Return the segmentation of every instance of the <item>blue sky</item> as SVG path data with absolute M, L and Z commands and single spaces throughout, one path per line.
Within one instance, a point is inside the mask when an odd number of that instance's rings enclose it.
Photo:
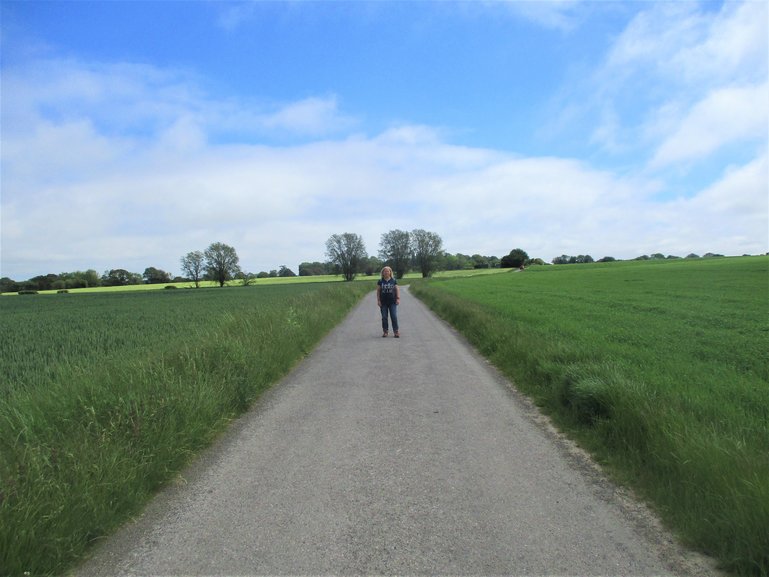
M 2 0 L 2 7 L 1 274 L 18 280 L 52 272 L 122 268 L 141 273 L 149 265 L 179 274 L 179 257 L 219 240 L 237 248 L 243 270 L 255 272 L 324 259 L 325 241 L 334 233 L 353 232 L 363 236 L 369 254 L 377 254 L 383 232 L 424 228 L 441 234 L 447 252 L 503 256 L 517 246 L 547 261 L 564 253 L 633 258 L 642 254 L 765 253 L 769 248 L 769 75 L 769 12 L 767 2 L 203 2 L 74 2 Z

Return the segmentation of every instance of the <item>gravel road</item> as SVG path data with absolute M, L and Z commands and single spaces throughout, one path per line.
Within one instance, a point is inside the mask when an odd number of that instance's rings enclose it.
M 404 289 L 399 309 L 402 338 L 382 338 L 374 294 L 369 295 L 296 369 L 266 395 L 170 487 L 151 503 L 142 516 L 97 547 L 92 558 L 76 571 L 77 576 L 123 575 L 716 575 L 708 561 L 678 548 L 647 511 L 606 480 L 589 460 L 553 430 L 544 417 L 452 330 Z

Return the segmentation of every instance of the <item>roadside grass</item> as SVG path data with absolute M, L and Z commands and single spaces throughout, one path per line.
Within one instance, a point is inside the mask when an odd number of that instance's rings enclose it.
M 480 278 L 415 282 L 411 291 L 461 331 L 485 355 L 541 406 L 563 430 L 587 447 L 618 481 L 628 485 L 654 506 L 662 518 L 684 542 L 713 556 L 723 568 L 736 575 L 769 575 L 769 257 L 743 257 L 691 261 L 625 262 L 531 268 L 524 272 Z
M 60 575 L 84 555 L 90 543 L 104 537 L 138 511 L 159 487 L 173 479 L 189 460 L 216 437 L 231 420 L 246 410 L 263 390 L 283 376 L 304 355 L 371 289 L 374 283 L 333 283 L 196 291 L 133 292 L 62 297 L 0 299 L 0 374 L 9 376 L 0 387 L 0 575 Z

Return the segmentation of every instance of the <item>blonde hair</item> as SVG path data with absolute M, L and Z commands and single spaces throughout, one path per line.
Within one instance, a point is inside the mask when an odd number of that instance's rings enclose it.
M 384 266 L 380 274 L 381 278 L 384 278 L 384 274 L 385 270 L 388 270 L 390 272 L 390 276 L 393 277 L 394 276 L 393 273 L 392 268 L 389 266 Z

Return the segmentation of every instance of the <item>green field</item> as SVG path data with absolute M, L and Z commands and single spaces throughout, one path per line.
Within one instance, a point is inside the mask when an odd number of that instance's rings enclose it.
M 69 289 L 68 294 L 110 293 L 163 290 L 170 286 L 176 289 L 195 289 L 194 283 L 188 281 L 177 283 L 147 284 Z M 314 283 L 343 282 L 344 278 L 339 275 L 315 275 L 313 276 L 272 277 L 252 279 L 249 286 L 263 286 Z M 434 278 L 453 278 L 475 276 L 483 276 L 507 271 L 506 269 L 490 268 L 488 269 L 470 269 L 446 271 L 438 271 L 433 274 Z M 361 274 L 354 279 L 357 282 L 373 282 L 379 279 L 377 275 L 372 276 Z M 401 281 L 407 283 L 414 279 L 422 278 L 420 273 L 412 272 L 407 274 Z M 214 281 L 200 281 L 200 288 L 219 288 L 219 284 Z M 239 280 L 230 280 L 225 285 L 229 287 L 243 286 L 243 282 Z M 57 290 L 37 291 L 41 295 L 48 295 L 59 294 Z M 18 296 L 18 292 L 5 292 L 1 296 Z
M 487 277 L 412 283 L 412 291 L 453 324 L 562 427 L 589 449 L 614 477 L 648 500 L 683 541 L 715 557 L 727 570 L 740 575 L 769 575 L 769 257 L 736 258 L 549 266 Z
M 769 257 L 637 262 L 533 267 L 522 273 L 496 270 L 448 272 L 425 282 L 410 274 L 411 290 L 457 327 L 567 432 L 585 445 L 617 480 L 634 488 L 685 542 L 710 554 L 736 575 L 769 575 Z M 152 285 L 20 297 L 0 299 L 0 527 L 0 574 L 60 574 L 80 557 L 92 541 L 100 539 L 132 515 L 264 390 L 288 371 L 374 284 L 371 276 L 354 283 L 330 282 L 340 277 L 297 277 L 290 279 L 264 279 L 255 286 L 192 290 L 148 290 Z
M 61 574 L 85 552 L 90 542 L 101 538 L 137 512 L 159 486 L 171 480 L 192 457 L 209 443 L 268 386 L 280 378 L 328 332 L 366 292 L 373 290 L 373 282 L 278 285 L 236 288 L 26 296 L 0 299 L 0 470 L 0 575 Z

